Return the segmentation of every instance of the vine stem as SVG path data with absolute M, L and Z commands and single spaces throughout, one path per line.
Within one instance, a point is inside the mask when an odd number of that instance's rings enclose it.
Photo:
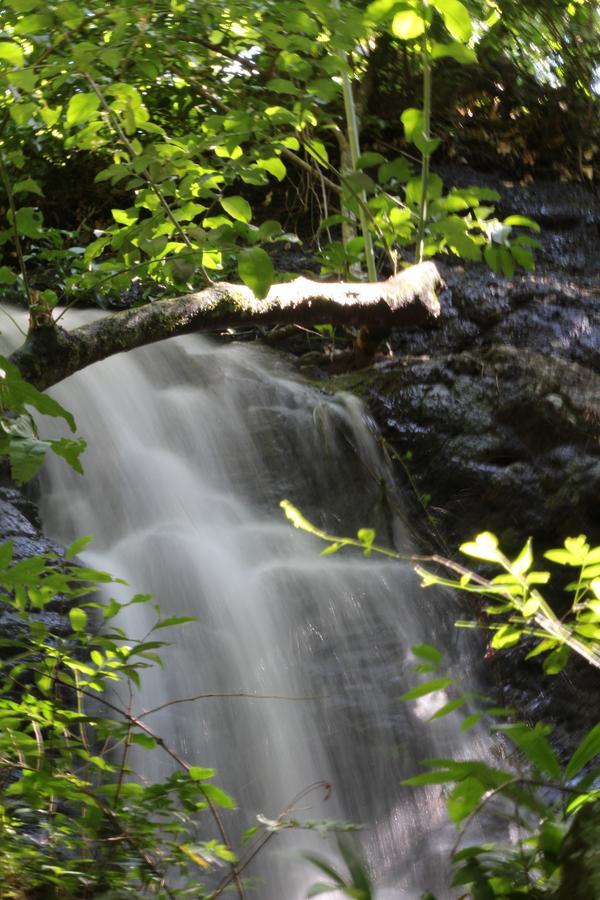
M 31 310 L 33 305 L 33 296 L 28 277 L 16 217 L 16 209 L 12 187 L 3 157 L 0 155 L 0 176 L 6 193 L 12 220 L 12 227 L 16 252 L 20 271 L 27 299 L 28 308 Z
M 108 104 L 102 90 L 89 73 L 82 73 L 92 88 L 108 116 L 112 126 L 129 153 L 132 160 L 139 156 L 114 113 Z M 184 243 L 190 251 L 195 251 L 196 249 L 174 214 L 169 204 L 159 186 L 152 177 L 148 168 L 145 165 L 142 174 L 163 208 L 167 217 Z M 208 274 L 205 268 L 201 263 L 202 271 L 209 285 L 215 284 Z
M 430 142 L 432 77 L 431 58 L 428 37 L 430 12 L 428 0 L 423 0 L 423 9 L 426 26 L 422 36 L 423 84 L 423 137 L 426 143 Z M 429 150 L 422 152 L 421 190 L 416 250 L 417 250 L 417 261 L 422 263 L 424 254 L 424 243 L 425 225 L 428 213 L 428 201 L 427 197 L 429 183 L 430 153 Z
M 143 722 L 140 717 L 101 696 L 88 690 L 80 685 L 75 688 L 82 695 L 88 697 L 121 716 L 127 722 L 129 727 L 135 726 L 155 740 L 156 744 L 183 770 L 189 773 L 193 766 L 189 763 L 158 734 Z M 209 809 L 219 832 L 223 844 L 232 852 L 232 847 L 219 812 L 211 798 L 204 795 Z M 239 900 L 245 900 L 245 895 L 239 875 L 237 863 L 231 863 L 231 880 L 234 882 Z M 59 674 L 55 681 L 68 687 L 74 687 L 69 681 L 62 679 Z M 33 669 L 41 674 L 46 674 L 38 669 Z
M 527 599 L 535 599 L 537 603 L 537 611 L 530 617 L 541 630 L 561 644 L 565 644 L 596 668 L 600 668 L 600 651 L 587 644 L 559 619 L 543 596 L 536 590 L 531 590 L 524 576 L 513 572 L 510 562 L 503 554 L 499 554 L 497 561 L 504 570 L 514 575 L 524 592 L 522 600 L 507 590 L 499 590 L 497 585 L 470 569 L 439 554 L 427 555 L 404 554 L 358 538 L 352 538 L 330 534 L 309 522 L 288 500 L 282 500 L 279 505 L 294 526 L 331 544 L 328 552 L 334 552 L 349 545 L 369 554 L 373 553 L 393 559 L 402 561 L 434 563 L 471 581 L 478 585 L 477 589 L 436 576 L 432 576 L 439 584 L 468 592 L 487 593 L 503 597 L 525 620 L 524 607 Z M 418 566 L 414 570 L 422 577 L 432 574 Z
M 348 54 L 341 48 L 337 53 L 342 63 L 342 84 L 347 130 L 349 150 L 353 171 L 357 172 L 357 163 L 360 156 L 360 146 L 358 121 L 352 86 L 348 72 L 349 64 Z M 365 208 L 367 200 L 365 191 L 361 190 L 358 194 L 360 198 L 359 209 L 359 216 L 369 282 L 377 282 L 377 274 L 372 240 L 369 228 L 369 223 Z M 333 8 L 338 11 L 341 9 L 340 0 L 332 0 Z

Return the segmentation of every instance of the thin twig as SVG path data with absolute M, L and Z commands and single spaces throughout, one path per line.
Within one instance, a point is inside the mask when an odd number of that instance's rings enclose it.
M 326 699 L 328 695 L 314 696 L 291 696 L 272 694 L 257 694 L 246 692 L 216 692 L 212 693 L 202 693 L 194 696 L 183 698 L 178 698 L 164 703 L 158 706 L 137 714 L 138 719 L 144 718 L 150 715 L 169 707 L 179 704 L 193 702 L 206 699 L 238 698 L 267 700 L 298 701 L 317 700 Z
M 33 304 L 33 297 L 28 278 L 18 227 L 16 216 L 16 210 L 12 188 L 3 157 L 0 155 L 0 177 L 4 186 L 11 214 L 13 232 L 15 247 L 22 279 L 26 294 L 28 306 L 31 311 Z

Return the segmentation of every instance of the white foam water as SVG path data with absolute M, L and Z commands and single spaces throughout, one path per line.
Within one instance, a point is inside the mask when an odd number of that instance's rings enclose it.
M 453 839 L 440 786 L 416 790 L 400 785 L 424 757 L 464 754 L 468 750 L 454 715 L 427 724 L 427 711 L 398 699 L 415 681 L 410 645 L 422 642 L 444 645 L 452 658 L 454 638 L 440 599 L 421 590 L 410 565 L 346 553 L 322 557 L 320 541 L 292 528 L 279 510 L 279 501 L 287 497 L 307 515 L 340 533 L 376 526 L 380 543 L 410 548 L 400 504 L 379 448 L 377 436 L 359 401 L 346 397 L 332 398 L 298 381 L 281 358 L 267 349 L 188 336 L 111 358 L 68 379 L 50 391 L 75 417 L 90 446 L 83 458 L 85 477 L 76 476 L 61 460 L 49 459 L 42 478 L 43 516 L 48 534 L 66 544 L 84 533 L 96 536 L 83 560 L 129 581 L 126 593 L 151 592 L 165 614 L 196 615 L 198 623 L 174 629 L 164 668 L 146 676 L 137 709 L 150 709 L 177 698 L 241 693 L 252 697 L 212 697 L 173 705 L 149 717 L 148 722 L 193 765 L 215 767 L 219 783 L 236 798 L 240 810 L 223 816 L 233 842 L 262 815 L 274 819 L 306 786 L 325 781 L 332 785 L 332 797 L 325 803 L 321 789 L 309 792 L 292 812 L 296 819 L 343 819 L 365 825 L 359 840 L 381 898 L 418 898 L 426 888 L 447 897 L 447 853 Z M 299 830 L 277 836 L 249 870 L 261 900 L 300 900 L 320 874 L 302 859 L 301 851 L 313 846 L 334 860 L 336 845 Z M 143 634 L 154 615 L 140 604 L 129 609 L 124 627 L 135 636 Z M 171 768 L 156 749 L 136 760 L 147 778 L 158 778 Z

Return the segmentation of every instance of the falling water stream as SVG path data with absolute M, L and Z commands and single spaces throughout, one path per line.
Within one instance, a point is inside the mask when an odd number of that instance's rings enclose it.
M 416 791 L 400 782 L 417 771 L 420 758 L 462 755 L 467 751 L 454 714 L 429 724 L 430 705 L 401 703 L 398 696 L 415 683 L 410 645 L 423 642 L 438 644 L 456 661 L 455 639 L 440 599 L 420 589 L 410 565 L 345 553 L 322 557 L 320 541 L 289 526 L 277 504 L 287 497 L 308 516 L 343 534 L 374 526 L 382 543 L 410 549 L 400 498 L 379 450 L 376 433 L 358 400 L 345 395 L 332 398 L 298 381 L 280 356 L 257 346 L 218 343 L 193 335 L 114 357 L 64 381 L 50 392 L 76 416 L 79 431 L 88 441 L 82 479 L 59 460 L 49 460 L 42 479 L 42 512 L 47 534 L 65 544 L 86 533 L 95 535 L 83 561 L 128 580 L 123 599 L 135 592 L 151 592 L 165 614 L 194 615 L 198 622 L 174 629 L 164 669 L 146 675 L 138 710 L 201 694 L 243 693 L 252 697 L 209 698 L 170 706 L 147 721 L 192 764 L 216 768 L 219 783 L 236 798 L 240 809 L 223 817 L 234 844 L 260 813 L 272 820 L 307 786 L 325 781 L 333 788 L 329 799 L 317 788 L 304 796 L 291 813 L 297 819 L 340 819 L 365 825 L 360 841 L 381 898 L 417 898 L 427 888 L 447 898 L 447 855 L 455 836 L 446 822 L 444 798 L 438 785 Z M 311 846 L 335 861 L 335 843 L 304 831 L 290 831 L 276 837 L 249 870 L 259 900 L 300 900 L 320 875 L 301 856 Z M 129 608 L 124 628 L 139 636 L 155 616 L 141 604 Z M 154 779 L 170 771 L 157 750 L 141 753 L 136 764 Z

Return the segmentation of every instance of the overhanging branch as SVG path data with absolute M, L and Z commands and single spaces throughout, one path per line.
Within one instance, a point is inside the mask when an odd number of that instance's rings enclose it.
M 303 278 L 273 286 L 264 300 L 258 300 L 246 286 L 221 283 L 179 298 L 158 301 L 135 309 L 115 313 L 68 332 L 57 326 L 37 329 L 31 332 L 22 346 L 10 358 L 19 368 L 24 378 L 43 390 L 85 367 L 117 353 L 126 351 L 170 337 L 198 331 L 213 331 L 231 327 L 295 323 L 307 325 L 329 322 L 336 325 L 365 326 L 379 329 L 414 326 L 440 314 L 437 293 L 444 284 L 434 264 L 426 262 L 403 271 L 386 282 L 370 283 L 320 283 Z

